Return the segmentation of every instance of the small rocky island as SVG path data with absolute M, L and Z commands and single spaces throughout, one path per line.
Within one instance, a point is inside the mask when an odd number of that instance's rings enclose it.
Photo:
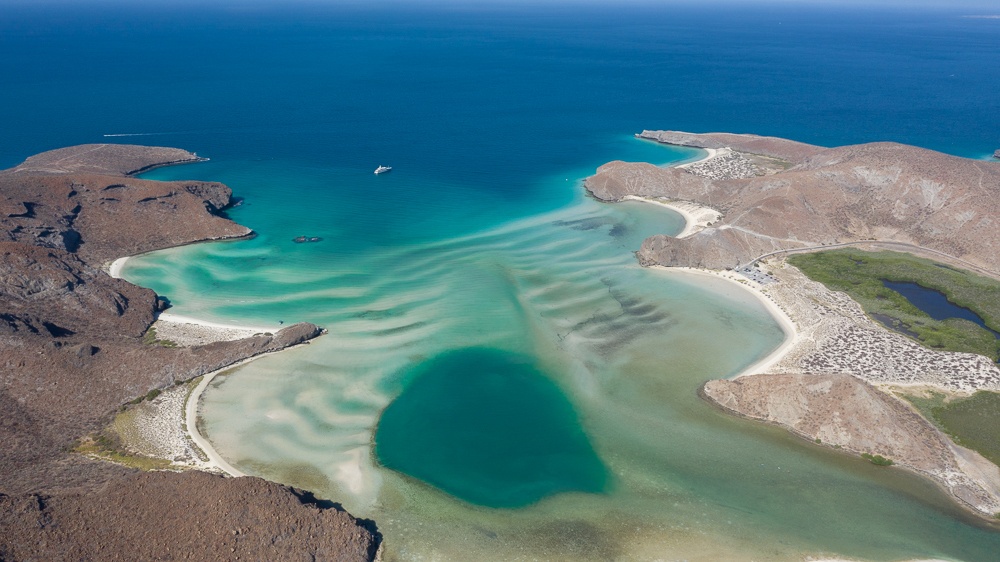
M 135 174 L 158 166 L 200 161 L 194 154 L 178 149 L 105 144 L 70 147 L 33 156 L 19 166 L 0 172 L 0 344 L 4 365 L 0 381 L 0 560 L 154 559 L 166 556 L 178 559 L 301 559 L 372 560 L 379 543 L 371 522 L 362 522 L 305 492 L 253 477 L 231 478 L 195 471 L 146 473 L 72 452 L 80 439 L 106 425 L 120 406 L 159 389 L 166 388 L 258 355 L 306 342 L 322 332 L 312 324 L 294 324 L 277 332 L 201 345 L 166 346 L 145 337 L 161 306 L 156 293 L 110 276 L 103 268 L 116 258 L 199 241 L 237 239 L 253 233 L 219 214 L 231 202 L 231 190 L 221 183 L 196 181 L 159 182 L 135 178 Z

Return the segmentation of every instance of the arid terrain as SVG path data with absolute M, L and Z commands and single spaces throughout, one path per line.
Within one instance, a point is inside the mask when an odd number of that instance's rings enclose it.
M 647 238 L 638 255 L 642 264 L 733 269 L 769 252 L 869 240 L 897 242 L 932 249 L 993 272 L 1000 271 L 1000 243 L 995 222 L 1000 210 L 1000 163 L 965 159 L 907 145 L 875 143 L 826 149 L 777 138 L 722 134 L 695 135 L 684 133 L 645 131 L 643 137 L 676 144 L 714 148 L 728 147 L 757 165 L 758 176 L 714 179 L 696 170 L 658 167 L 642 163 L 610 162 L 585 182 L 588 191 L 602 201 L 619 201 L 628 195 L 694 202 L 721 211 L 723 218 L 695 235 L 679 240 L 665 235 Z
M 228 479 L 209 474 L 164 472 L 147 474 L 71 452 L 80 439 L 106 425 L 120 406 L 154 389 L 166 388 L 251 357 L 305 342 L 322 332 L 312 324 L 295 324 L 280 331 L 202 345 L 166 347 L 142 339 L 165 303 L 152 291 L 109 276 L 103 267 L 115 258 L 188 243 L 245 237 L 253 233 L 219 214 L 230 203 L 231 189 L 218 183 L 196 181 L 164 182 L 136 179 L 133 174 L 162 165 L 199 161 L 198 157 L 183 150 L 121 145 L 82 145 L 39 154 L 0 174 L 0 339 L 3 366 L 0 377 L 0 560 L 161 559 L 217 559 L 366 560 L 374 558 L 379 539 L 372 523 L 358 521 L 329 502 L 313 500 L 310 494 L 255 478 Z
M 903 387 L 925 387 L 964 395 L 976 390 L 1000 390 L 1000 369 L 988 358 L 972 354 L 935 351 L 872 321 L 852 298 L 811 281 L 782 258 L 789 253 L 847 245 L 863 248 L 905 251 L 996 278 L 1000 269 L 1000 238 L 994 221 L 1000 210 L 1000 163 L 965 159 L 910 146 L 885 142 L 829 149 L 776 138 L 722 133 L 696 134 L 667 131 L 645 131 L 638 136 L 666 143 L 708 149 L 707 159 L 671 169 L 639 163 L 611 162 L 586 181 L 587 191 L 602 201 L 638 199 L 667 204 L 691 216 L 692 209 L 715 210 L 722 216 L 678 237 L 659 235 L 648 238 L 636 254 L 642 265 L 704 269 L 731 278 L 754 290 L 789 321 L 789 340 L 773 359 L 733 380 L 708 381 L 702 395 L 733 414 L 780 425 L 803 437 L 850 453 L 881 455 L 934 480 L 970 509 L 988 517 L 1000 512 L 1000 469 L 975 452 L 958 446 L 891 391 Z
M 970 353 L 955 353 L 930 349 L 871 320 L 851 297 L 811 280 L 780 258 L 771 258 L 764 267 L 773 282 L 758 287 L 794 324 L 793 344 L 781 359 L 760 374 L 707 382 L 702 395 L 737 415 L 781 425 L 809 440 L 857 454 L 878 454 L 936 481 L 961 502 L 981 514 L 989 515 L 1000 512 L 1000 469 L 979 454 L 955 444 L 892 392 L 902 387 L 939 389 L 951 393 L 967 393 L 979 389 L 1000 391 L 1000 368 L 988 358 Z

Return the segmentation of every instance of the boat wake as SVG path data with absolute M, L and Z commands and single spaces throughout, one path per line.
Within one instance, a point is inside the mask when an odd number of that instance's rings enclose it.
M 183 133 L 169 132 L 150 132 L 148 133 L 125 133 L 103 134 L 102 137 L 122 137 L 145 136 L 155 136 L 177 134 L 181 134 Z

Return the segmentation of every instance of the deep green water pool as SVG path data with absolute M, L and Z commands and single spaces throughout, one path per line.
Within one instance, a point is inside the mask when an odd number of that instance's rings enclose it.
M 601 493 L 608 484 L 608 472 L 594 450 L 571 403 L 550 378 L 536 369 L 530 358 L 490 349 L 455 350 L 416 366 L 403 392 L 382 413 L 374 438 L 376 459 L 384 466 L 433 485 L 463 500 L 489 507 L 507 508 L 522 507 L 557 493 L 571 491 Z

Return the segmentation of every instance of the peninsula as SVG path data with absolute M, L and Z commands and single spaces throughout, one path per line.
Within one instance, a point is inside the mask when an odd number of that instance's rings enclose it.
M 723 133 L 696 134 L 673 131 L 644 131 L 636 136 L 668 144 L 707 149 L 708 158 L 672 169 L 642 163 L 610 162 L 584 183 L 589 194 L 606 203 L 636 198 L 675 207 L 690 218 L 693 208 L 719 213 L 714 219 L 676 237 L 657 235 L 645 240 L 636 255 L 644 266 L 697 270 L 727 277 L 751 289 L 783 319 L 786 341 L 774 354 L 734 379 L 710 381 L 701 389 L 704 397 L 733 414 L 780 425 L 813 442 L 877 459 L 881 457 L 933 479 L 973 512 L 990 518 L 1000 512 L 1000 469 L 977 452 L 961 447 L 894 393 L 900 388 L 921 388 L 956 394 L 1000 389 L 1000 369 L 987 357 L 929 349 L 871 320 L 853 299 L 811 280 L 784 260 L 790 254 L 849 246 L 862 249 L 902 251 L 992 278 L 1000 278 L 1000 239 L 995 218 L 1000 212 L 1000 163 L 965 159 L 893 142 L 826 148 L 773 137 Z
M 214 559 L 311 559 L 371 560 L 378 549 L 378 537 L 371 522 L 363 522 L 305 492 L 256 478 L 229 478 L 197 471 L 146 473 L 72 452 L 82 438 L 106 425 L 123 404 L 259 355 L 307 342 L 323 332 L 318 326 L 302 323 L 276 331 L 167 344 L 148 335 L 165 304 L 154 292 L 110 276 L 105 269 L 116 258 L 199 241 L 236 239 L 252 235 L 250 230 L 223 217 L 220 211 L 230 204 L 231 190 L 221 183 L 194 181 L 163 182 L 138 179 L 135 174 L 160 166 L 200 161 L 196 155 L 180 149 L 104 144 L 64 148 L 33 156 L 17 167 L 0 172 L 0 337 L 4 366 L 0 378 L 0 559 L 150 559 L 160 557 Z

